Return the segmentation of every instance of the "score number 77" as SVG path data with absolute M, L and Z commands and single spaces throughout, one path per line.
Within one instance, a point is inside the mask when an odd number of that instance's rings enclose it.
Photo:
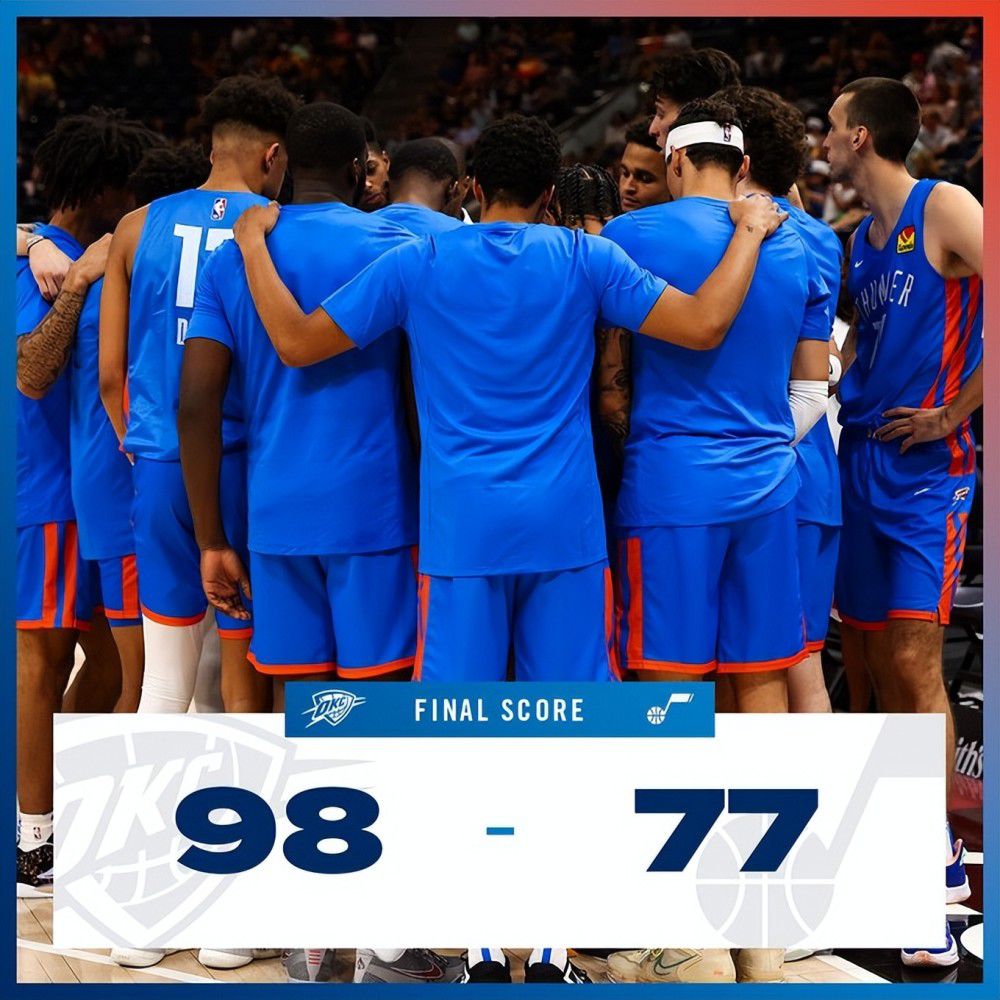
M 730 813 L 774 815 L 774 820 L 741 868 L 741 872 L 774 872 L 779 869 L 818 807 L 818 789 L 732 789 L 727 792 L 723 789 L 636 789 L 635 794 L 635 813 L 640 814 L 680 814 L 682 818 L 647 870 L 651 872 L 679 872 L 685 869 L 726 807 Z

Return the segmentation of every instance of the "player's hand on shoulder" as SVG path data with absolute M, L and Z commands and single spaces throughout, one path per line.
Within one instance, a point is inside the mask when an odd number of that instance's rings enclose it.
M 73 291 L 85 292 L 89 286 L 104 276 L 107 264 L 108 255 L 112 240 L 112 234 L 106 234 L 88 246 L 81 257 L 68 268 L 66 276 L 66 282 Z
M 55 300 L 73 261 L 49 239 L 43 238 L 31 246 L 28 252 L 29 267 L 41 293 L 47 301 Z
M 264 237 L 271 232 L 277 222 L 280 210 L 277 202 L 272 201 L 265 205 L 257 205 L 251 206 L 244 211 L 237 220 L 233 228 L 235 242 L 242 248 L 254 239 Z
M 249 581 L 244 565 L 238 554 L 230 547 L 203 550 L 201 556 L 201 572 L 203 588 L 208 601 L 217 609 L 234 618 L 241 620 L 249 620 L 250 616 L 243 602 L 243 595 L 251 597 Z
M 788 213 L 784 211 L 768 196 L 753 194 L 729 202 L 730 216 L 735 226 L 763 239 L 775 232 L 788 217 Z

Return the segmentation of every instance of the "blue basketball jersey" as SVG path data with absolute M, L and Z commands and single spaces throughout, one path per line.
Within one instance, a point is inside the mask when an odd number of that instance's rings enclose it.
M 836 453 L 828 420 L 825 414 L 797 445 L 796 452 L 800 487 L 797 499 L 798 521 L 833 526 L 841 524 L 840 484 Z M 775 201 L 789 214 L 788 225 L 795 229 L 816 261 L 821 276 L 829 289 L 826 330 L 831 333 L 834 324 L 842 269 L 843 249 L 837 234 L 826 224 L 791 204 L 783 197 Z
M 840 420 L 845 429 L 867 431 L 886 423 L 883 412 L 897 406 L 931 408 L 949 404 L 981 361 L 983 352 L 981 277 L 945 279 L 929 263 L 924 249 L 924 209 L 937 181 L 917 180 L 884 247 L 878 250 L 868 241 L 873 217 L 865 218 L 855 232 L 847 287 L 856 307 L 857 358 L 842 380 Z M 932 461 L 946 465 L 951 475 L 964 475 L 976 470 L 975 447 L 968 419 L 944 440 L 917 445 Z
M 56 521 L 72 520 L 74 516 L 70 485 L 69 420 L 69 377 L 64 371 L 41 400 L 34 400 L 16 391 L 17 427 L 17 476 L 16 521 L 17 527 Z M 27 257 L 17 258 L 15 335 L 29 334 L 48 314 L 52 304 L 44 299 L 31 272 Z M 50 224 L 36 227 L 36 233 L 43 235 L 74 261 L 82 255 L 83 247 L 66 231 Z
M 131 523 L 132 502 L 134 494 L 131 465 L 122 450 L 100 398 L 98 368 L 99 318 L 103 278 L 91 285 L 80 314 L 69 371 L 71 405 L 70 416 L 70 445 L 72 494 L 78 527 L 80 552 L 83 558 L 90 560 L 108 559 L 131 554 L 135 548 Z
M 396 202 L 378 210 L 375 214 L 404 228 L 415 235 L 421 236 L 448 231 L 463 226 L 461 220 L 421 205 L 403 202 Z
M 193 189 L 155 200 L 150 205 L 134 258 L 131 279 L 128 355 L 128 415 L 125 445 L 129 452 L 148 458 L 177 461 L 179 457 L 176 423 L 183 344 L 193 309 L 198 272 L 209 254 L 232 236 L 232 226 L 245 208 L 268 200 L 252 193 Z M 225 451 L 243 446 L 244 435 L 238 402 L 230 395 L 224 408 L 223 437 Z

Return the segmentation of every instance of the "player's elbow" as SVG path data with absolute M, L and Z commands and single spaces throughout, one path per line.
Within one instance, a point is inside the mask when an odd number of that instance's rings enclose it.
M 108 412 L 112 412 L 115 407 L 121 408 L 124 392 L 124 381 L 118 373 L 101 368 L 99 372 L 99 392 L 103 405 Z
M 728 331 L 730 323 L 721 317 L 716 317 L 707 312 L 703 312 L 696 316 L 690 329 L 691 342 L 688 346 L 695 350 L 704 351 L 712 350 L 721 345 Z

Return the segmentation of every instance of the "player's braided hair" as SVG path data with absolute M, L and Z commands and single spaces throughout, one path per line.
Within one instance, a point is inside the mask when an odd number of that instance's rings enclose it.
M 220 126 L 241 127 L 252 129 L 265 134 L 283 137 L 291 114 L 300 104 L 299 99 L 289 92 L 278 78 L 265 78 L 248 75 L 237 75 L 222 79 L 204 99 L 201 114 L 201 125 L 210 133 Z
M 204 182 L 209 174 L 211 165 L 202 147 L 192 140 L 173 146 L 156 146 L 146 150 L 138 166 L 129 179 L 129 184 L 138 204 L 143 205 L 162 197 L 198 186 Z
M 540 118 L 512 114 L 487 126 L 480 135 L 475 147 L 474 161 L 476 178 L 488 201 L 502 200 L 523 207 L 528 207 L 556 182 L 561 160 L 561 152 L 558 138 L 550 126 Z
M 600 166 L 578 163 L 560 170 L 557 181 L 554 213 L 558 224 L 572 227 L 581 225 L 586 216 L 607 220 L 622 214 L 618 187 L 610 173 Z
M 803 115 L 798 109 L 771 91 L 756 87 L 729 87 L 714 96 L 732 105 L 741 123 L 744 134 L 745 152 L 750 156 L 750 177 L 771 194 L 785 196 L 805 168 L 808 157 L 808 146 Z
M 63 118 L 37 148 L 35 159 L 40 182 L 49 209 L 72 209 L 93 199 L 106 190 L 123 189 L 146 149 L 165 143 L 162 136 L 145 127 L 141 122 L 126 119 L 124 111 L 92 107 L 85 113 Z

